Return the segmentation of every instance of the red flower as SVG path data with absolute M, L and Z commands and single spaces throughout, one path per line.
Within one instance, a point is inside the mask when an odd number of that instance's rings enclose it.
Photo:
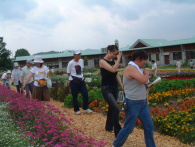
M 137 118 L 137 123 L 140 125 L 142 125 L 142 122 L 138 119 Z
M 157 107 L 155 108 L 156 112 L 159 112 L 159 108 Z

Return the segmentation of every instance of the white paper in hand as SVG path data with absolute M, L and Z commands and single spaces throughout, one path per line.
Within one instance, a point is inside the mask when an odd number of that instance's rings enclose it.
M 156 84 L 161 81 L 161 77 L 158 77 L 157 79 L 147 86 L 150 87 L 155 84 Z

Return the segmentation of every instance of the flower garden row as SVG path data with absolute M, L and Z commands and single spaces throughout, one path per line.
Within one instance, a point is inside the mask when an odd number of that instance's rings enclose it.
M 178 100 L 178 103 L 174 105 L 164 105 L 167 107 L 163 109 L 160 109 L 157 107 L 151 110 L 151 114 L 155 125 L 161 132 L 169 135 L 178 137 L 182 142 L 187 143 L 194 143 L 195 137 L 195 97 L 186 97 L 186 99 L 182 100 L 184 102 L 182 102 Z
M 29 138 L 29 142 L 32 146 L 36 146 L 59 147 L 85 147 L 98 146 L 103 147 L 108 143 L 101 141 L 96 141 L 92 138 L 85 137 L 83 132 L 77 129 L 71 130 L 68 125 L 71 125 L 71 119 L 66 118 L 67 112 L 62 112 L 57 109 L 51 105 L 42 103 L 34 99 L 28 99 L 14 91 L 9 90 L 2 85 L 0 85 L 0 102 L 8 104 L 6 109 L 14 123 L 19 127 L 18 132 L 22 132 L 25 136 L 25 137 Z M 7 146 L 5 143 L 3 146 Z M 8 138 L 11 140 L 13 138 Z
M 165 134 L 177 137 L 182 141 L 186 143 L 193 142 L 195 139 L 194 133 L 195 125 L 194 127 L 195 117 L 195 107 L 194 98 L 188 98 L 195 96 L 195 77 L 194 79 L 195 73 L 193 72 L 184 73 L 178 74 L 176 71 L 174 74 L 170 73 L 162 74 L 165 76 L 159 84 L 154 85 L 150 91 L 149 98 L 149 105 L 153 119 L 156 129 Z M 92 79 L 86 81 L 88 86 L 90 102 L 89 107 L 95 111 L 100 112 L 105 114 L 108 110 L 108 105 L 103 98 L 101 92 L 101 88 L 99 86 L 100 77 L 96 76 L 91 77 Z M 68 88 L 64 87 L 64 83 L 60 85 L 59 83 L 58 88 L 54 88 L 57 92 L 56 97 L 61 96 L 61 100 L 64 100 L 64 107 L 73 107 L 72 102 L 72 97 Z M 120 117 L 123 122 L 125 119 L 125 114 L 121 110 Z M 82 104 L 82 97 L 83 96 L 79 95 L 78 100 L 81 106 Z M 64 90 L 67 91 L 65 95 L 63 92 Z M 120 108 L 121 107 L 122 103 L 119 103 Z M 142 123 L 138 120 L 138 124 Z M 185 107 L 179 107 L 184 105 Z M 174 126 L 178 124 L 178 127 Z

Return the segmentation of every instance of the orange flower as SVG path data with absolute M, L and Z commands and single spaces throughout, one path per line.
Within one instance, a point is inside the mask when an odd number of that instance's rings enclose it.
M 94 103 L 90 103 L 89 106 L 89 107 L 93 108 L 94 107 Z

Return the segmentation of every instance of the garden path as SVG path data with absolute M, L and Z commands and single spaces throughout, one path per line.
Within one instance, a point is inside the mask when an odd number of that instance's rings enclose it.
M 65 116 L 73 119 L 73 120 L 70 126 L 72 128 L 77 128 L 83 131 L 85 135 L 85 136 L 94 138 L 95 139 L 99 141 L 100 140 L 107 142 L 109 144 L 105 147 L 111 147 L 111 145 L 114 139 L 115 139 L 114 134 L 115 133 L 110 133 L 106 131 L 104 129 L 106 118 L 102 113 L 92 112 L 94 113 L 90 114 L 81 113 L 81 115 L 75 115 L 73 109 L 71 108 L 67 108 L 63 107 L 63 103 L 53 100 L 52 99 L 49 103 L 62 111 L 66 111 L 69 115 Z M 190 147 L 190 145 L 184 144 L 177 139 L 177 138 L 161 134 L 155 131 L 154 136 L 154 137 L 156 144 L 157 147 Z M 139 128 L 135 128 L 133 132 L 128 138 L 125 144 L 124 143 L 124 147 L 145 147 L 144 136 L 143 130 Z M 12 90 L 16 90 L 14 86 L 12 86 Z
M 69 117 L 74 119 L 73 120 L 71 126 L 72 127 L 77 128 L 83 131 L 84 131 L 85 135 L 89 137 L 92 137 L 98 140 L 102 140 L 108 142 L 108 143 L 107 147 L 111 147 L 111 143 L 112 143 L 115 137 L 114 138 L 114 133 L 110 133 L 105 131 L 104 126 L 105 126 L 106 116 L 105 116 L 101 113 L 94 112 L 91 114 L 87 114 L 83 113 L 80 115 L 75 115 L 72 108 L 64 108 L 62 102 L 58 102 L 54 100 L 51 100 L 50 104 L 51 104 L 63 111 L 65 110 L 70 114 Z M 187 145 L 182 143 L 177 139 L 174 137 L 169 136 L 161 134 L 155 131 L 154 136 L 156 144 L 157 147 L 190 147 L 190 145 Z M 128 139 L 124 145 L 124 147 L 145 147 L 144 137 L 143 132 L 143 130 L 139 128 L 135 128 L 133 132 L 128 138 Z

